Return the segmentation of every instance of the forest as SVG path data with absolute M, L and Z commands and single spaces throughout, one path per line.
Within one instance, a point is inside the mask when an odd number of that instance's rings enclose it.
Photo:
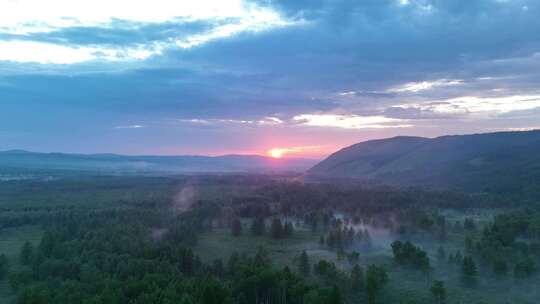
M 305 183 L 291 175 L 139 176 L 81 176 L 60 174 L 52 178 L 12 180 L 0 182 L 0 198 L 2 205 L 0 216 L 0 303 L 34 304 L 55 303 L 193 303 L 201 304 L 226 303 L 319 303 L 323 304 L 354 303 L 536 303 L 538 298 L 540 250 L 540 207 L 533 205 L 514 204 L 486 195 L 475 195 L 448 191 L 440 192 L 409 188 L 396 188 L 355 184 Z

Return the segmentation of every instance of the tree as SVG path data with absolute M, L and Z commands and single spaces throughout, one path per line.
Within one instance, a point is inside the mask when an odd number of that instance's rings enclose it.
M 271 261 L 267 251 L 262 247 L 258 247 L 257 252 L 254 258 L 254 265 L 257 267 L 268 267 L 271 265 Z
M 333 279 L 335 278 L 337 274 L 337 270 L 335 264 L 331 262 L 329 262 L 325 260 L 320 260 L 318 263 L 313 266 L 313 269 L 314 273 L 322 277 L 329 279 Z
M 309 261 L 309 257 L 306 252 L 307 251 L 303 250 L 300 256 L 299 265 L 299 273 L 304 276 L 309 276 L 310 274 L 311 266 Z
M 280 219 L 279 218 L 275 218 L 272 220 L 271 229 L 271 234 L 273 238 L 281 238 L 283 235 L 283 226 Z
M 474 247 L 474 243 L 471 237 L 467 236 L 465 240 L 465 251 L 466 253 L 471 254 L 473 251 Z
M 200 296 L 199 294 L 200 302 L 198 303 L 205 304 L 218 304 L 229 303 L 231 302 L 229 293 L 228 289 L 217 281 L 213 279 L 205 279 L 200 282 L 203 286 L 199 286 L 199 290 Z
M 0 279 L 1 281 L 4 277 L 5 278 L 9 271 L 9 262 L 5 254 L 1 254 L 0 257 Z
M 331 288 L 322 288 L 314 289 L 307 293 L 304 299 L 303 303 L 316 304 L 342 304 L 343 302 L 339 288 L 335 286 Z
M 500 260 L 495 261 L 493 265 L 493 270 L 497 278 L 501 278 L 507 275 L 508 269 L 506 262 L 504 260 L 498 259 Z
M 446 253 L 444 248 L 441 244 L 441 247 L 440 245 L 437 252 L 437 256 L 439 260 L 440 261 L 444 261 L 446 258 Z
M 238 252 L 234 251 L 229 258 L 228 262 L 227 263 L 227 270 L 228 274 L 232 274 L 236 273 L 238 264 L 239 264 L 240 260 L 240 254 L 239 256 Z
M 419 248 L 415 246 L 410 242 L 408 241 L 404 243 L 400 241 L 394 241 L 391 245 L 394 257 L 394 259 L 398 264 L 403 265 L 410 266 L 423 271 L 429 271 L 430 267 L 430 262 L 426 252 Z
M 329 294 L 327 302 L 326 300 L 325 302 L 329 304 L 342 304 L 343 302 L 340 290 L 335 286 L 330 290 Z
M 187 248 L 187 249 L 182 250 L 181 255 L 180 265 L 180 269 L 184 274 L 191 275 L 194 273 L 195 269 L 195 258 L 193 252 L 191 248 Z
M 213 274 L 219 277 L 223 276 L 223 275 L 225 271 L 222 259 L 216 259 L 213 261 L 212 270 Z
M 466 218 L 464 222 L 464 228 L 467 230 L 472 231 L 476 230 L 476 224 L 474 220 L 475 219 L 470 218 Z
M 242 226 L 241 221 L 237 218 L 235 218 L 232 223 L 231 230 L 232 230 L 232 234 L 233 236 L 237 236 L 241 235 L 242 231 Z
M 432 293 L 436 300 L 439 304 L 443 303 L 446 298 L 446 289 L 444 285 L 444 282 L 437 280 L 436 279 L 433 283 L 432 287 L 430 288 L 430 292 Z
M 292 236 L 293 232 L 294 232 L 294 228 L 291 222 L 287 222 L 283 225 L 283 229 L 282 234 L 287 237 Z
M 444 217 L 442 217 L 442 219 L 440 223 L 439 224 L 440 227 L 439 232 L 439 240 L 444 242 L 445 241 L 446 241 L 448 237 L 447 226 L 446 221 Z
M 519 279 L 520 278 L 524 278 L 532 276 L 537 270 L 535 263 L 531 258 L 527 258 L 515 264 L 514 273 L 514 277 Z
M 24 265 L 30 265 L 31 261 L 32 263 L 33 252 L 33 248 L 32 244 L 28 241 L 26 241 L 23 245 L 21 249 L 20 256 L 20 263 Z
M 360 260 L 360 254 L 356 251 L 352 251 L 348 256 L 349 262 L 353 265 L 358 264 Z
M 463 259 L 462 266 L 462 277 L 465 284 L 470 286 L 474 285 L 477 274 L 478 274 L 476 265 L 473 259 L 469 256 L 465 256 Z
M 194 304 L 196 303 L 192 296 L 188 294 L 184 294 L 180 299 L 179 304 Z
M 454 262 L 458 264 L 458 265 L 462 263 L 463 261 L 463 257 L 460 250 L 457 250 L 454 256 Z
M 316 216 L 312 216 L 310 220 L 311 226 L 311 228 L 312 232 L 316 232 L 318 227 L 318 217 Z
M 259 216 L 257 216 L 252 222 L 251 229 L 251 233 L 255 236 L 260 236 L 265 234 L 266 230 L 265 221 L 263 217 Z
M 354 265 L 354 266 L 351 271 L 351 286 L 353 291 L 359 291 L 363 289 L 364 285 L 364 275 L 363 270 L 358 264 Z
M 383 287 L 387 284 L 388 280 L 388 276 L 384 268 L 374 265 L 369 265 L 366 275 L 366 288 L 368 299 L 368 304 L 375 304 L 379 293 Z

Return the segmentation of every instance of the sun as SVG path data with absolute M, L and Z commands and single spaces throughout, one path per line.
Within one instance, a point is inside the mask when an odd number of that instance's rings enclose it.
M 275 148 L 272 149 L 268 151 L 267 152 L 268 155 L 273 158 L 281 158 L 284 154 L 286 151 L 285 149 Z

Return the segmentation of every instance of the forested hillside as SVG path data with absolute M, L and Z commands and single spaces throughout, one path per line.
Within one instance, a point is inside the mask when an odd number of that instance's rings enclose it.
M 324 177 L 357 178 L 367 180 L 373 180 L 394 185 L 419 186 L 456 189 L 477 192 L 489 192 L 501 194 L 523 195 L 527 197 L 538 197 L 540 181 L 540 131 L 529 131 L 527 132 L 508 132 L 439 137 L 434 139 L 417 137 L 399 137 L 363 142 L 340 150 L 309 170 L 311 176 Z

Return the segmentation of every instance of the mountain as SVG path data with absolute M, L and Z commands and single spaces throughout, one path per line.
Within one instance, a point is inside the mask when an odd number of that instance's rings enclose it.
M 0 168 L 32 170 L 70 170 L 109 173 L 210 173 L 250 172 L 303 172 L 317 162 L 309 159 L 291 158 L 277 159 L 255 155 L 228 155 L 212 157 L 208 156 L 131 156 L 112 154 L 76 154 L 54 153 L 38 153 L 19 150 L 0 151 Z
M 505 132 L 465 135 L 445 136 L 434 138 L 412 137 L 397 137 L 363 142 L 345 148 L 335 153 L 308 170 L 308 176 L 328 178 L 356 178 L 380 182 L 393 185 L 434 187 L 439 188 L 450 188 L 471 191 L 492 191 L 505 192 L 517 190 L 528 191 L 540 185 L 540 129 L 535 131 Z

